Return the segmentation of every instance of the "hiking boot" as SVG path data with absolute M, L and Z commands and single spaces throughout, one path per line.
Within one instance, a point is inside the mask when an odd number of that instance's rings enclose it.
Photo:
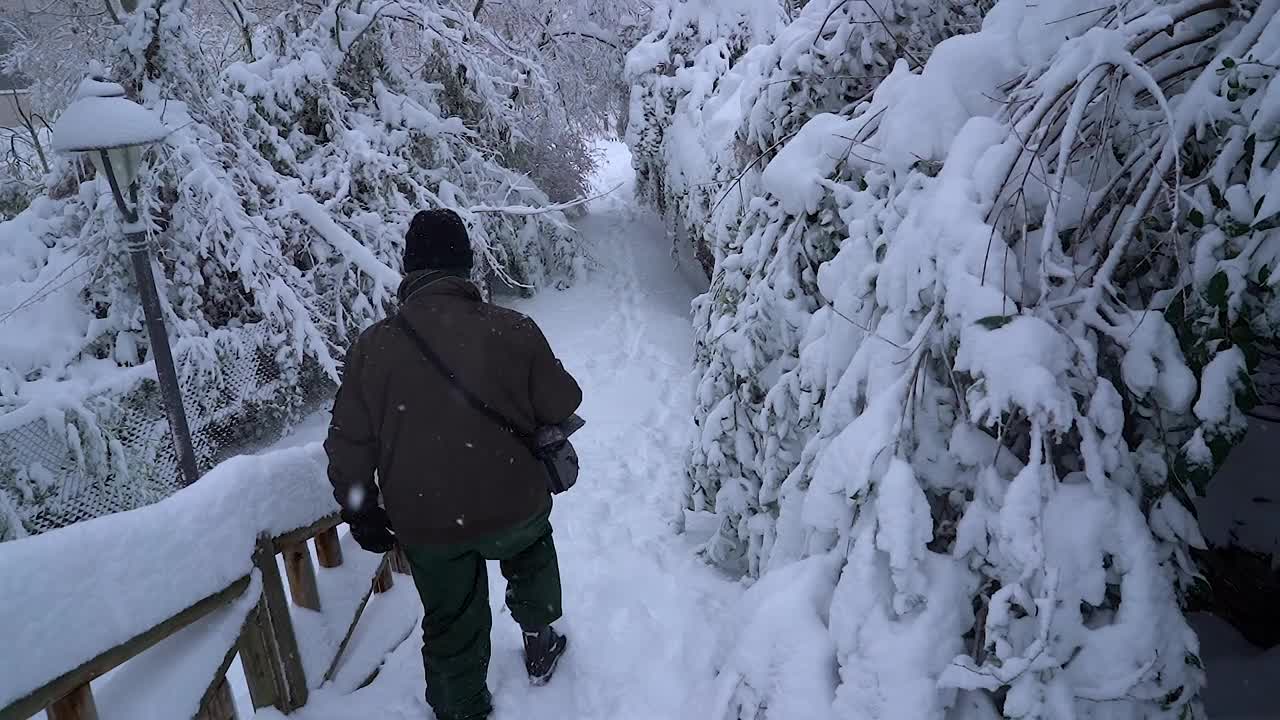
M 536 630 L 524 630 L 523 635 L 527 672 L 533 685 L 545 685 L 551 678 L 555 671 L 559 661 L 567 647 L 567 638 L 556 632 L 550 625 Z

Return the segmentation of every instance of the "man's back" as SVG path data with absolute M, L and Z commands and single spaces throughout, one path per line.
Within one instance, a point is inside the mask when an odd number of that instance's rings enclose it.
M 377 467 L 380 488 L 398 539 L 406 545 L 462 543 L 512 526 L 546 510 L 550 502 L 541 468 L 522 441 L 471 406 L 424 356 L 403 329 L 390 319 L 368 328 L 353 347 L 334 409 L 333 427 L 327 445 L 335 478 L 362 477 L 361 467 Z M 523 433 L 566 419 L 581 402 L 581 389 L 555 358 L 537 325 L 518 313 L 483 302 L 474 285 L 460 278 L 428 272 L 405 279 L 401 314 L 453 372 L 458 380 Z
M 440 208 L 416 213 L 406 233 L 400 315 L 412 330 L 395 318 L 375 324 L 362 335 L 349 352 L 326 443 L 334 495 L 355 540 L 366 550 L 383 554 L 399 546 L 408 561 L 423 604 L 423 657 L 427 700 L 439 720 L 484 720 L 493 710 L 486 679 L 491 653 L 487 561 L 497 560 L 507 581 L 506 604 L 523 635 L 526 669 L 532 683 L 543 684 L 551 678 L 569 640 L 552 626 L 562 616 L 562 597 L 546 473 L 520 438 L 476 407 L 457 388 L 464 387 L 521 434 L 569 419 L 582 399 L 581 389 L 556 359 L 537 325 L 517 313 L 487 304 L 467 278 L 473 275 L 474 255 L 464 222 L 456 212 Z M 419 336 L 448 369 L 447 374 L 424 355 L 413 335 Z

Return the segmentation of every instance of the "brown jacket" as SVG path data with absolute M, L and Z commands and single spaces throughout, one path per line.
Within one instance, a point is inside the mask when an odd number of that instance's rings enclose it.
M 325 446 L 336 499 L 346 508 L 377 502 L 380 490 L 398 540 L 407 546 L 466 542 L 504 531 L 547 509 L 550 501 L 542 468 L 522 442 L 468 404 L 390 318 L 368 328 L 350 349 Z M 406 278 L 400 289 L 401 313 L 467 387 L 527 435 L 540 425 L 564 422 L 578 407 L 583 396 L 573 377 L 561 366 L 536 323 L 519 313 L 484 302 L 475 286 L 461 278 L 420 272 Z

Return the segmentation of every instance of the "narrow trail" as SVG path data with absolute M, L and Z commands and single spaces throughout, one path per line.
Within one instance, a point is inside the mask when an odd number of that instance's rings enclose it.
M 538 320 L 559 356 L 584 386 L 586 427 L 575 439 L 584 467 L 578 487 L 558 500 L 553 516 L 565 590 L 566 617 L 560 625 L 571 637 L 571 647 L 552 685 L 532 689 L 525 678 L 517 629 L 502 603 L 506 587 L 496 567 L 490 569 L 495 620 L 489 685 L 495 696 L 495 720 L 671 720 L 707 717 L 714 685 L 714 662 L 724 609 L 738 598 L 741 586 L 716 574 L 695 557 L 690 541 L 674 534 L 685 449 L 692 431 L 689 374 L 693 352 L 688 303 L 701 288 L 691 269 L 680 269 L 672 259 L 659 221 L 636 204 L 628 155 L 622 145 L 609 145 L 596 185 L 607 188 L 624 181 L 617 193 L 592 203 L 591 212 L 578 222 L 595 264 L 573 289 L 549 290 L 515 306 Z M 406 582 L 400 582 L 396 599 L 371 605 L 369 623 L 395 626 L 384 634 L 395 644 L 373 684 L 354 692 L 337 684 L 316 691 L 307 707 L 290 717 L 311 720 L 363 717 L 432 719 L 424 702 L 418 632 L 401 639 L 409 627 L 408 614 L 420 612 Z

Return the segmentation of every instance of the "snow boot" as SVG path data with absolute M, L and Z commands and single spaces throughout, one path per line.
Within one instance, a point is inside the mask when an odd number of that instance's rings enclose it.
M 556 669 L 559 661 L 567 647 L 567 638 L 556 632 L 550 625 L 534 630 L 524 630 L 523 634 L 527 672 L 533 685 L 540 686 L 549 682 Z

